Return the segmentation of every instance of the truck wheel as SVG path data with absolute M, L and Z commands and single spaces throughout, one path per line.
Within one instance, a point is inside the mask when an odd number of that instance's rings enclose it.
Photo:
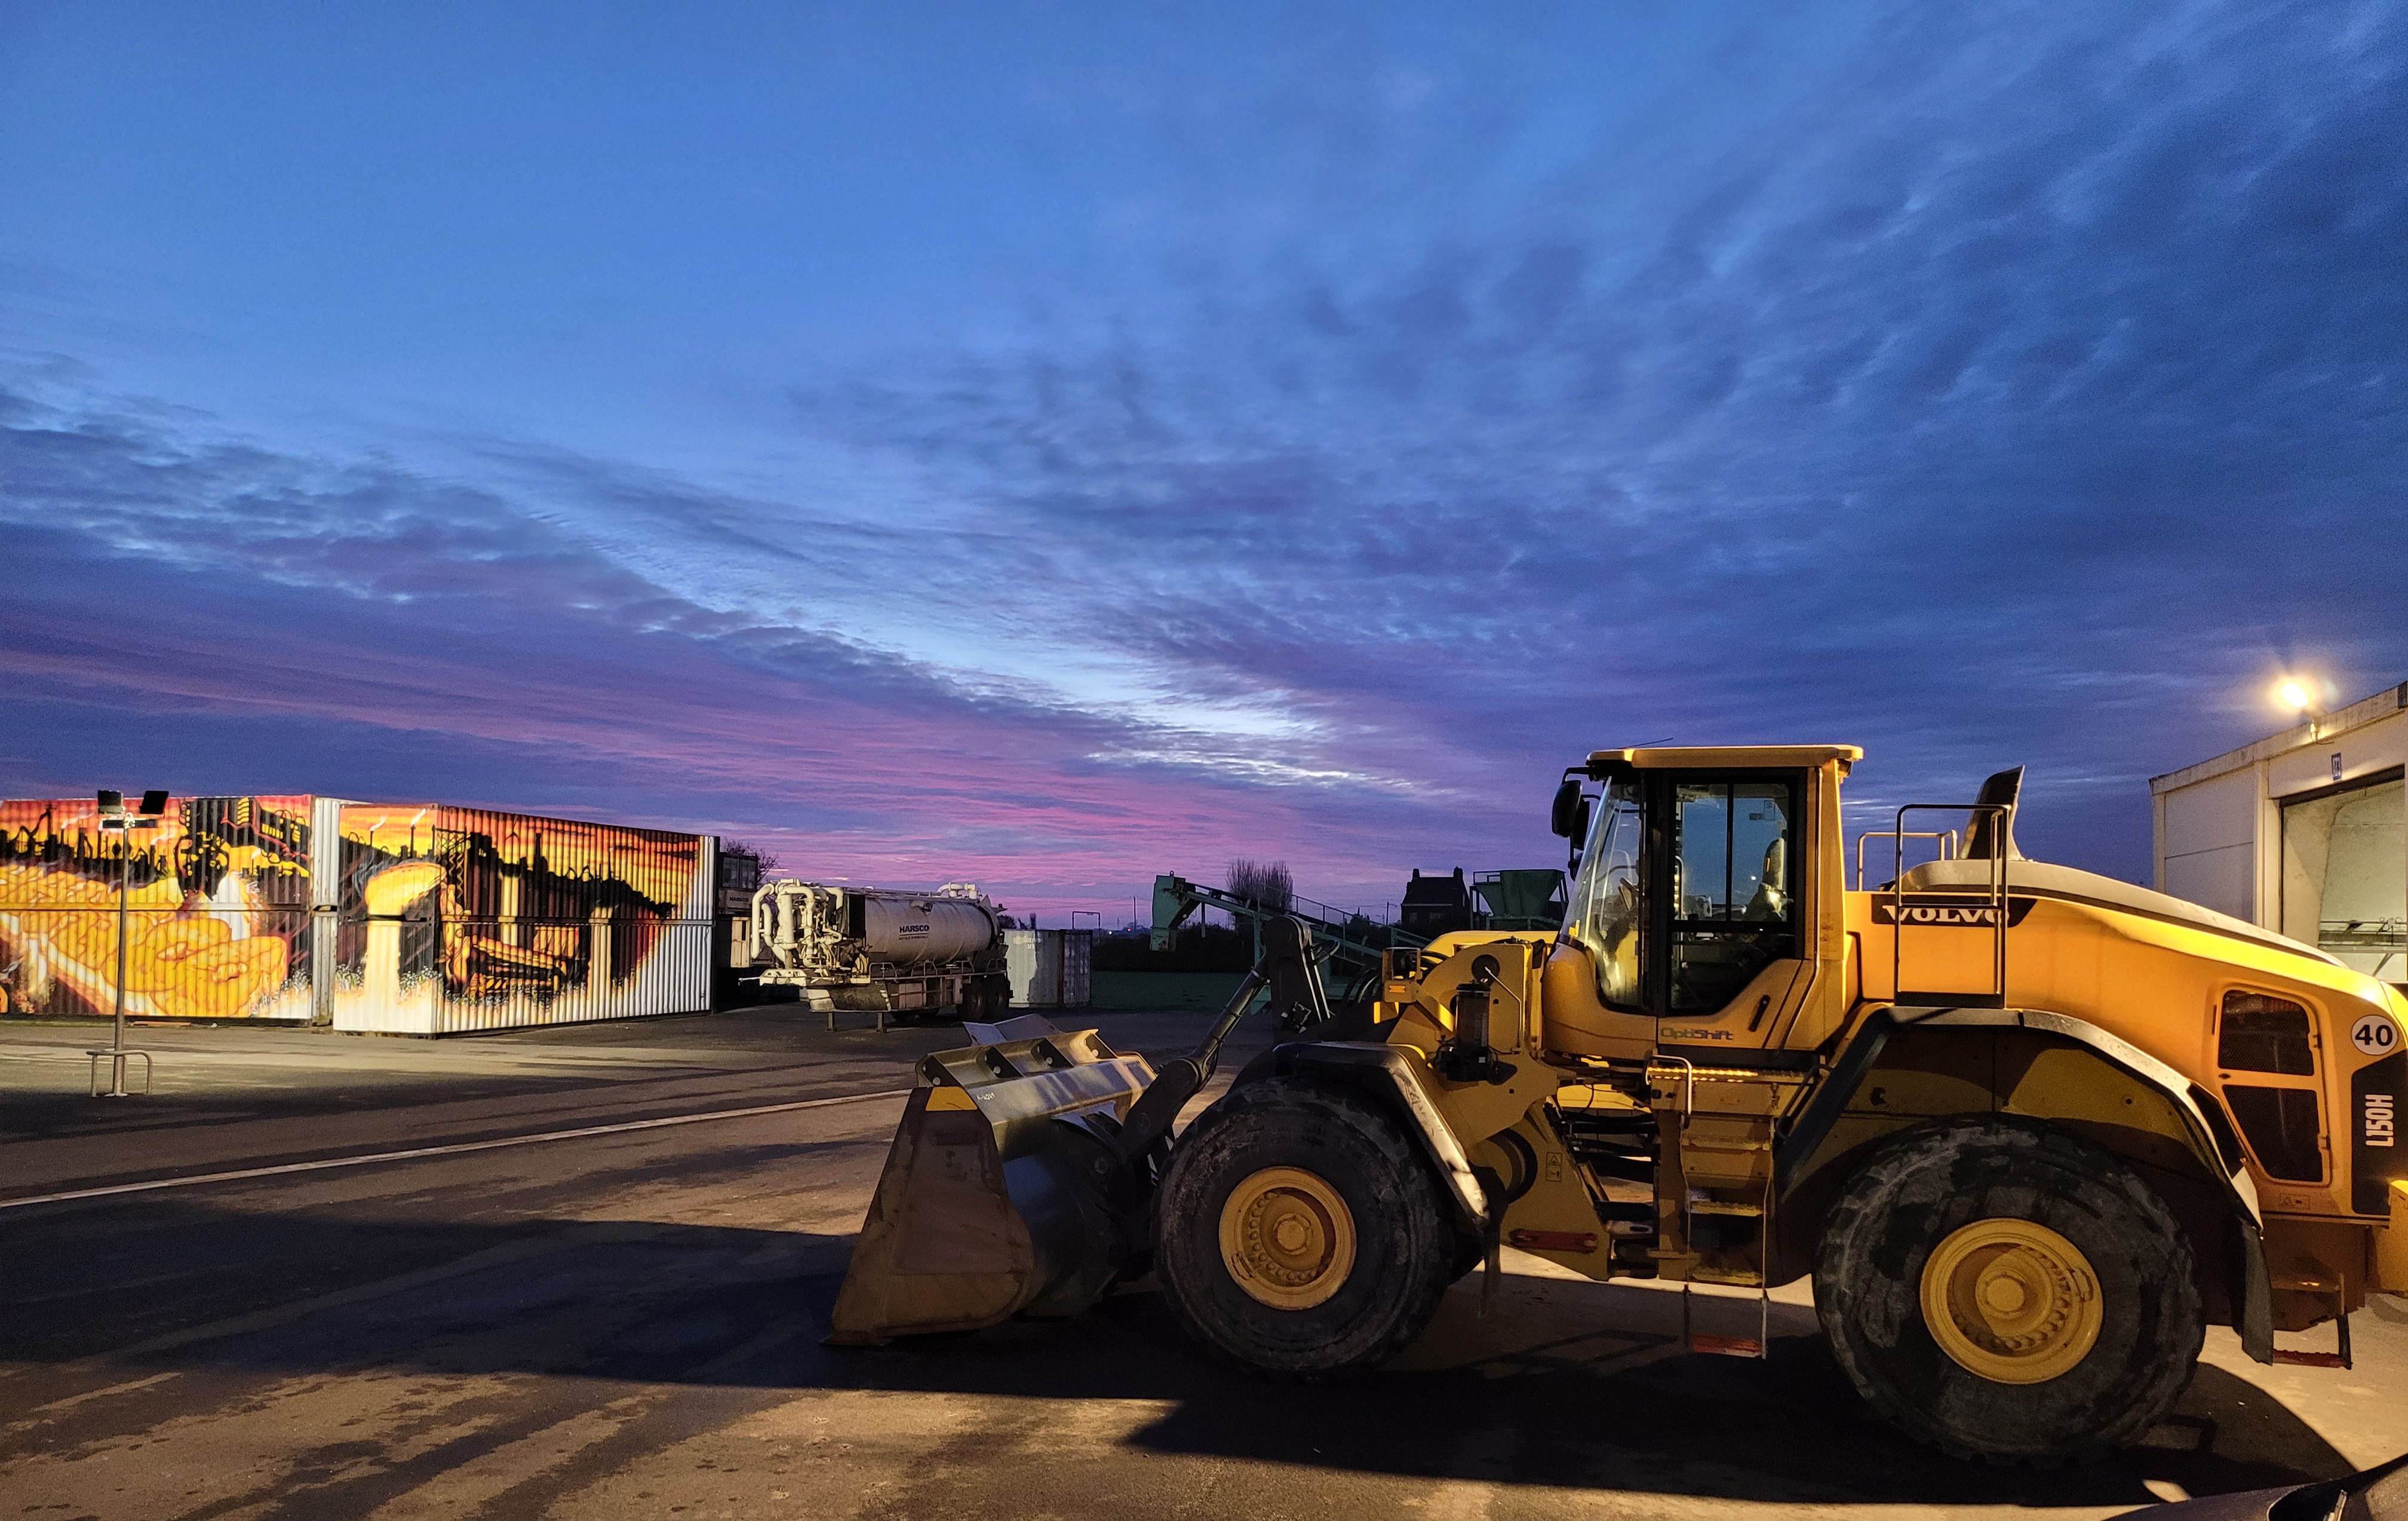
M 1310 1379 L 1362 1372 L 1387 1361 L 1424 1330 L 1449 1280 L 1457 1237 L 1434 1180 L 1408 1135 L 1370 1103 L 1352 1095 L 1283 1077 L 1231 1090 L 1178 1139 L 1158 1200 L 1161 1230 L 1155 1265 L 1167 1296 L 1192 1337 L 1223 1356 L 1277 1374 Z
M 1836 1358 L 1863 1396 L 1889 1422 L 1954 1456 L 2041 1464 L 2090 1458 L 2133 1443 L 2172 1407 L 2191 1381 L 2204 1332 L 2192 1249 L 2164 1203 L 2126 1164 L 2085 1141 L 2044 1126 L 2003 1117 L 1917 1126 L 1888 1142 L 1852 1180 L 1825 1223 L 1813 1275 L 1818 1316 Z
M 991 975 L 982 975 L 965 981 L 964 1000 L 961 1018 L 982 1023 L 995 1023 L 1008 1017 L 1010 994 L 1009 983 L 1002 978 Z

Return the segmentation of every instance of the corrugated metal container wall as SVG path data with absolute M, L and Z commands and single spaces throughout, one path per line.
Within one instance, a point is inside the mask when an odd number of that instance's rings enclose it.
M 120 884 L 126 903 L 125 1005 L 128 1015 L 143 1018 L 306 1020 L 311 1016 L 312 800 L 306 796 L 173 797 L 154 828 L 128 833 L 102 832 L 96 802 L 86 798 L 0 803 L 0 1008 L 20 1014 L 106 1015 L 116 1007 Z
M 1063 930 L 1059 996 L 1061 1006 L 1085 1008 L 1091 1003 L 1091 969 L 1095 931 L 1089 929 Z
M 1058 1002 L 1060 975 L 1059 935 L 1038 930 L 1014 928 L 1004 931 L 1007 970 L 1012 989 L 1011 1007 L 1052 1007 Z
M 1012 1007 L 1085 1007 L 1091 1002 L 1092 930 L 1033 929 L 1005 930 L 1006 962 L 1013 991 Z
M 341 810 L 342 879 L 336 1022 L 343 1029 L 442 1034 L 700 1011 L 710 1007 L 715 840 L 707 837 L 449 807 L 346 804 Z
M 311 1022 L 326 1026 L 333 1022 L 335 990 L 337 983 L 341 873 L 340 798 L 316 797 L 311 800 L 311 889 L 310 893 Z

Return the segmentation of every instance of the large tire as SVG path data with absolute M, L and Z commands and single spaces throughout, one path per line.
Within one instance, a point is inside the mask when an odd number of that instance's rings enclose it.
M 1956 1456 L 2040 1465 L 2093 1458 L 2135 1442 L 2176 1403 L 2192 1378 L 2204 1332 L 2192 1249 L 2166 1206 L 2128 1166 L 2093 1145 L 2049 1126 L 2008 1117 L 1939 1121 L 1901 1133 L 1856 1174 L 1826 1221 L 1815 1263 L 1814 1292 L 1821 1326 L 1841 1366 L 1874 1409 L 1899 1428 Z
M 1285 1378 L 1316 1379 L 1359 1373 L 1385 1363 L 1425 1329 L 1451 1277 L 1457 1235 L 1429 1169 L 1406 1133 L 1375 1105 L 1357 1096 L 1292 1079 L 1274 1078 L 1233 1089 L 1179 1138 L 1159 1196 L 1157 1271 L 1168 1298 L 1191 1336 L 1220 1356 Z M 1284 1211 L 1300 1256 L 1286 1261 L 1265 1258 Z
M 998 1021 L 1007 1011 L 1001 1005 L 1008 1003 L 1008 994 L 1001 1001 L 996 997 L 995 978 L 985 975 L 964 978 L 961 986 L 960 1001 L 955 1010 L 956 1019 L 966 1022 L 993 1023 Z
M 1010 1016 L 1011 986 L 1007 977 L 1000 974 L 987 974 L 976 979 L 979 994 L 979 1012 L 972 1017 L 982 1023 L 998 1023 Z

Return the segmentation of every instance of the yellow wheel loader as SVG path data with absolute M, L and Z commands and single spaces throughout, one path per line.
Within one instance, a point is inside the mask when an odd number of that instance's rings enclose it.
M 1185 1327 L 1209 1350 L 1280 1376 L 1320 1378 L 1375 1369 L 1421 1333 L 1447 1284 L 1508 1245 L 1587 1275 L 1757 1290 L 1811 1275 L 1822 1329 L 1845 1373 L 1885 1418 L 1950 1453 L 2006 1461 L 2078 1459 L 2136 1442 L 2183 1394 L 2210 1325 L 2230 1325 L 2257 1360 L 2349 1366 L 2348 1318 L 2370 1292 L 2408 1293 L 2408 1153 L 2398 1145 L 2397 1100 L 2408 1082 L 2408 998 L 2272 932 L 2117 881 L 2022 858 L 2013 841 L 2021 769 L 1992 777 L 1972 804 L 1905 806 L 1883 835 L 1889 880 L 1849 890 L 1840 801 L 1853 746 L 1605 750 L 1565 772 L 1553 824 L 1575 847 L 1574 889 L 1559 932 L 1462 932 L 1389 957 L 1375 1001 L 1348 1011 L 1326 1007 L 1305 926 L 1288 920 L 1198 1052 L 1155 1073 L 1086 1032 L 1034 1031 L 927 1059 L 834 1311 L 833 1342 L 983 1326 L 1017 1313 L 1070 1313 L 1149 1266 Z M 1267 983 L 1270 1013 L 1293 1031 L 1174 1140 L 1172 1121 L 1210 1077 L 1222 1039 Z M 1693 1350 L 1763 1356 L 1765 1321 L 1746 1334 L 1690 1337 Z M 2275 1347 L 2276 1337 L 2330 1324 L 2331 1351 Z

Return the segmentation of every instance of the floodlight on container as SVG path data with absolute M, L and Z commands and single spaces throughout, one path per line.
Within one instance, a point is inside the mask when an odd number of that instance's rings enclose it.
M 2315 675 L 2286 675 L 2274 682 L 2271 695 L 2277 709 L 2287 709 L 2304 718 L 2322 718 L 2327 706 L 2331 706 L 2331 687 Z

